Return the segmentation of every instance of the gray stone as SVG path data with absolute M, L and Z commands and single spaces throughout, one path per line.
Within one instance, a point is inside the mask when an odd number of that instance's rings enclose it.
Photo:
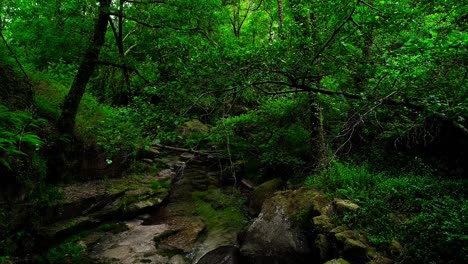
M 186 262 L 183 256 L 179 255 L 176 255 L 172 256 L 168 262 L 168 264 L 186 264 Z
M 313 197 L 319 194 L 309 189 L 298 189 L 300 190 L 278 192 L 271 198 L 264 202 L 261 213 L 259 215 L 248 228 L 242 239 L 241 254 L 258 262 L 263 262 L 271 260 L 279 261 L 279 263 L 301 263 L 310 257 L 312 252 L 308 245 L 307 239 L 305 235 L 305 231 L 302 226 L 309 218 L 309 214 L 314 210 Z
M 191 153 L 185 152 L 181 154 L 180 157 L 185 160 L 193 160 L 195 157 L 195 155 Z
M 197 262 L 195 263 L 200 264 L 235 264 L 239 263 L 239 250 L 237 247 L 233 246 L 222 246 L 211 251 L 206 254 Z
M 276 178 L 263 183 L 262 184 L 255 188 L 250 198 L 249 207 L 249 214 L 253 216 L 257 216 L 260 212 L 262 205 L 264 201 L 272 196 L 277 191 L 282 187 L 283 183 L 283 182 L 280 178 Z

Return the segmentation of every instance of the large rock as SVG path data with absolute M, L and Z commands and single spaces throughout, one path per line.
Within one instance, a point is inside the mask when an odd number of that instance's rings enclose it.
M 117 234 L 111 234 L 103 235 L 101 239 L 90 250 L 89 257 L 94 260 L 94 263 L 118 263 L 122 264 L 143 263 L 153 263 L 157 264 L 162 263 L 167 263 L 169 259 L 166 257 L 158 254 L 153 241 L 153 238 L 161 235 L 170 228 L 166 225 L 142 225 L 142 220 L 127 223 L 128 230 Z
M 350 264 L 349 262 L 344 259 L 340 258 L 338 259 L 333 259 L 329 261 L 328 261 L 324 264 Z
M 237 247 L 233 246 L 222 246 L 211 251 L 204 255 L 197 263 L 198 264 L 238 264 L 239 262 L 239 250 Z
M 249 207 L 249 214 L 253 216 L 257 216 L 260 212 L 262 205 L 266 199 L 270 198 L 277 191 L 282 187 L 284 183 L 283 182 L 280 178 L 276 178 L 263 183 L 262 184 L 255 188 L 250 198 Z
M 273 197 L 265 201 L 262 207 L 262 211 L 259 215 L 248 228 L 242 239 L 241 252 L 242 254 L 256 263 L 307 263 L 312 253 L 306 234 L 303 228 L 310 218 L 311 213 L 315 211 L 313 197 L 317 196 L 317 193 L 309 189 L 300 189 L 298 190 L 277 192 Z
M 197 119 L 193 119 L 184 123 L 183 125 L 176 130 L 176 134 L 177 134 L 185 138 L 187 138 L 196 133 L 205 133 L 205 134 L 210 132 L 210 129 L 208 125 L 204 124 L 198 120 Z

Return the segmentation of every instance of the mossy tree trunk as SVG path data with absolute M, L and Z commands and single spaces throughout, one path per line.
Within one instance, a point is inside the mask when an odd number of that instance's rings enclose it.
M 98 19 L 95 25 L 93 39 L 85 54 L 82 62 L 75 77 L 69 92 L 65 99 L 63 106 L 61 115 L 58 122 L 58 130 L 64 135 L 72 136 L 74 131 L 76 116 L 80 102 L 84 94 L 88 82 L 97 64 L 97 63 L 101 48 L 105 41 L 105 37 L 107 29 L 108 17 L 108 10 L 112 0 L 99 0 L 99 12 Z

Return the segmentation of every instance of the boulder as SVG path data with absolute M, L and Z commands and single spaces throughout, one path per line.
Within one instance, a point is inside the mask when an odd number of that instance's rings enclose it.
M 106 234 L 90 249 L 89 257 L 94 261 L 91 263 L 120 263 L 124 264 L 141 263 L 168 263 L 168 258 L 158 254 L 154 246 L 153 238 L 162 234 L 170 228 L 166 224 L 158 225 L 142 225 L 143 220 L 136 220 L 127 223 L 128 230 L 117 234 Z
M 209 133 L 210 129 L 208 125 L 204 124 L 200 121 L 196 119 L 194 119 L 184 123 L 183 125 L 176 130 L 176 134 L 186 138 L 190 137 L 192 134 L 197 133 Z
M 283 186 L 283 182 L 280 178 L 276 178 L 263 183 L 262 184 L 255 188 L 250 198 L 249 205 L 249 214 L 253 216 L 257 216 L 260 212 L 263 202 L 270 197 Z
M 211 251 L 206 254 L 197 262 L 195 263 L 200 264 L 238 264 L 239 262 L 239 251 L 238 247 L 232 246 L 221 246 Z
M 171 257 L 168 263 L 169 264 L 186 264 L 186 262 L 183 256 L 179 255 L 175 255 Z
M 334 259 L 326 262 L 323 264 L 349 264 L 351 263 L 345 260 L 346 259 L 338 258 L 340 259 Z
M 307 263 L 312 252 L 309 246 L 305 231 L 303 228 L 310 218 L 310 214 L 314 211 L 314 204 L 312 198 L 318 195 L 315 191 L 308 189 L 277 192 L 272 198 L 266 200 L 259 215 L 248 228 L 242 238 L 242 244 L 240 249 L 242 254 L 256 263 Z

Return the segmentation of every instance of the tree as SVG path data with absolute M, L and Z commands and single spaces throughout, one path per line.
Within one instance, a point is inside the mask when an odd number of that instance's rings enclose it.
M 105 41 L 105 37 L 107 30 L 107 25 L 109 17 L 108 10 L 112 0 L 99 0 L 99 11 L 98 18 L 95 25 L 93 39 L 85 54 L 82 62 L 78 69 L 77 75 L 75 77 L 69 92 L 66 97 L 64 102 L 61 115 L 58 121 L 58 129 L 64 134 L 72 136 L 75 124 L 76 116 L 81 99 L 83 96 L 86 89 L 86 86 L 97 64 L 101 48 Z

